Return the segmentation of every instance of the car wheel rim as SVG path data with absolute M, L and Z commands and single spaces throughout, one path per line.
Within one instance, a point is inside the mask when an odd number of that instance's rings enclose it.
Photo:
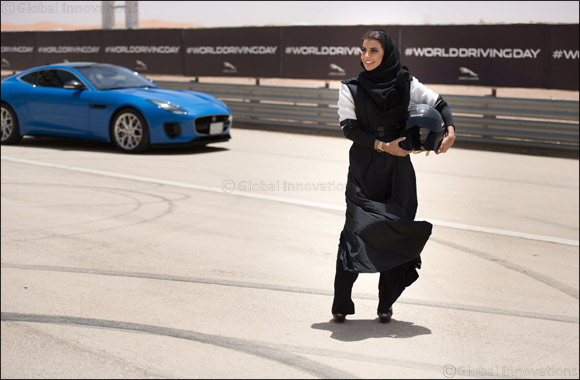
M 143 127 L 138 117 L 133 114 L 127 113 L 119 116 L 116 120 L 114 130 L 115 140 L 120 147 L 126 150 L 131 150 L 136 148 L 140 143 L 143 137 Z
M 1 140 L 4 141 L 9 138 L 12 132 L 13 126 L 13 121 L 12 117 L 10 113 L 6 108 L 2 107 L 1 112 L 1 129 L 2 133 Z

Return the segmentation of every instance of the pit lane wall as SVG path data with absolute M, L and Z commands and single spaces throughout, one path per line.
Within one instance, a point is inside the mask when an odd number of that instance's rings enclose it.
M 241 28 L 108 30 L 33 32 L 1 32 L 2 70 L 21 70 L 40 65 L 69 61 L 105 62 L 125 66 L 142 73 L 193 76 L 210 76 L 339 80 L 356 76 L 362 69 L 359 62 L 361 36 L 368 30 L 381 28 L 391 35 L 400 48 L 402 61 L 423 83 L 496 87 L 511 87 L 579 90 L 579 24 L 514 24 L 504 25 L 342 26 L 245 27 Z

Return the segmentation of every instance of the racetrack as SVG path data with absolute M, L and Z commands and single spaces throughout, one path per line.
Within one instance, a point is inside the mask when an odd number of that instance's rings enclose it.
M 391 324 L 379 324 L 376 316 L 378 275 L 361 275 L 354 288 L 356 313 L 343 324 L 331 323 L 332 290 L 338 238 L 344 222 L 344 195 L 350 143 L 347 139 L 234 129 L 231 141 L 199 149 L 155 150 L 142 155 L 123 155 L 104 143 L 26 137 L 19 146 L 2 146 L 1 378 L 464 378 L 468 377 L 577 378 L 579 374 L 579 200 L 579 160 L 454 149 L 443 155 L 413 155 L 419 189 L 419 218 L 434 223 L 433 235 L 425 247 L 420 278 L 398 299 Z

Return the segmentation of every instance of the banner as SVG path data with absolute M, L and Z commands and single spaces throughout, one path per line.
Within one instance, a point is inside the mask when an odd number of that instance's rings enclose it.
M 532 87 L 537 88 L 546 86 L 545 70 L 546 52 L 546 25 L 486 25 L 477 27 L 469 26 L 410 26 L 403 28 L 401 49 L 402 59 L 412 72 L 424 83 L 435 83 L 514 87 Z
M 35 66 L 36 44 L 35 32 L 1 32 L 1 64 L 2 70 L 6 70 L 15 69 L 15 70 L 29 68 Z
M 579 90 L 579 24 L 549 25 L 545 24 L 517 24 L 513 25 L 463 25 L 381 26 L 377 25 L 337 26 L 250 27 L 242 28 L 105 30 L 46 32 L 2 32 L 1 43 L 2 69 L 19 70 L 50 63 L 81 61 L 105 62 L 124 66 L 142 73 L 199 76 L 340 80 L 356 76 L 360 71 L 361 38 L 367 30 L 381 28 L 390 34 L 400 50 L 402 63 L 423 83 L 496 87 L 513 87 Z
M 297 78 L 310 79 L 315 78 L 341 80 L 356 76 L 362 69 L 360 63 L 362 36 L 369 30 L 377 28 L 377 26 L 364 26 L 322 27 L 290 27 L 282 28 L 282 37 L 281 48 L 283 53 L 282 60 L 282 78 Z M 397 43 L 399 31 L 397 27 L 382 27 Z
M 184 74 L 182 47 L 183 31 L 179 29 L 151 29 L 139 30 L 101 30 L 102 36 L 103 57 L 101 61 L 126 67 L 144 74 L 150 73 L 161 74 L 180 75 Z
M 34 61 L 36 66 L 65 62 L 100 62 L 103 60 L 102 55 L 102 35 L 101 31 L 95 30 L 83 31 L 82 38 L 79 38 L 78 32 L 74 31 L 50 32 L 35 32 L 36 53 Z
M 184 31 L 184 45 L 185 69 L 184 74 L 190 76 L 225 76 L 248 77 L 280 77 L 280 28 L 268 27 L 252 27 L 248 28 L 189 29 Z
M 579 82 L 579 27 L 577 23 L 576 25 L 550 25 L 547 31 L 548 36 L 547 61 L 547 74 L 546 72 L 547 81 L 546 88 L 578 90 Z

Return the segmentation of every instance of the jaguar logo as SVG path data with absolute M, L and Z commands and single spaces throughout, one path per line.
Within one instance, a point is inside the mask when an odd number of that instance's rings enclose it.
M 232 63 L 225 61 L 223 63 L 224 69 L 221 71 L 224 73 L 237 73 L 237 67 L 232 64 Z
M 345 70 L 341 67 L 336 64 L 332 63 L 329 66 L 330 70 L 329 75 L 334 76 L 342 76 L 346 75 Z
M 136 60 L 136 66 L 135 70 L 140 71 L 147 71 L 148 69 L 147 64 L 140 60 Z
M 460 67 L 459 69 L 460 73 L 459 80 L 479 80 L 479 77 L 477 73 L 468 68 L 464 67 Z

